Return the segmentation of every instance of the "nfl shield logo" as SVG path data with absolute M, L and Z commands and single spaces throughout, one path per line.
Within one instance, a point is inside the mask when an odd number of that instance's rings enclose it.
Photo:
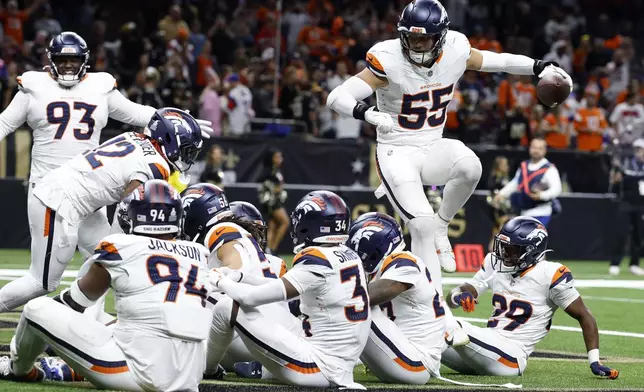
M 433 75 L 433 70 L 431 70 L 427 72 L 428 77 L 434 76 Z

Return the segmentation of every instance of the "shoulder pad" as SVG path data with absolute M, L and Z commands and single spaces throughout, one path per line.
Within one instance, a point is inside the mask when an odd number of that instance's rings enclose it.
M 316 265 L 326 267 L 331 269 L 333 268 L 331 264 L 327 258 L 320 250 L 315 247 L 311 247 L 304 249 L 297 254 L 296 255 L 293 260 L 293 267 L 297 266 L 308 265 Z
M 387 69 L 391 66 L 390 59 L 396 49 L 394 45 L 401 45 L 395 40 L 390 40 L 386 41 L 380 42 L 371 47 L 367 53 L 366 58 L 368 68 L 377 76 L 383 78 L 387 78 Z
M 131 242 L 132 237 L 125 234 L 111 234 L 100 241 L 96 248 L 94 253 L 96 260 L 110 262 L 120 261 L 123 260 L 121 253 L 118 251 Z
M 43 89 L 43 82 L 45 82 L 49 79 L 52 80 L 48 72 L 32 71 L 28 71 L 17 77 L 18 86 L 21 91 L 28 93 L 35 90 L 39 88 Z
M 451 47 L 456 53 L 458 57 L 465 55 L 469 56 L 471 49 L 471 45 L 467 37 L 463 34 L 459 32 L 451 30 L 448 30 L 445 40 L 445 45 Z
M 574 279 L 570 270 L 567 266 L 557 263 L 553 263 L 555 267 L 559 267 L 553 272 L 549 288 L 551 289 L 563 282 L 569 282 Z
M 87 79 L 83 82 L 87 83 L 91 83 L 95 87 L 98 92 L 107 93 L 117 88 L 117 83 L 115 79 L 111 74 L 104 72 L 94 72 L 90 73 L 87 73 Z
M 384 274 L 388 270 L 392 268 L 410 267 L 416 268 L 420 273 L 420 268 L 418 265 L 417 259 L 411 254 L 407 252 L 396 252 L 389 255 L 384 261 L 381 268 L 381 273 Z
M 168 181 L 170 174 L 170 169 L 168 163 L 163 159 L 157 159 L 153 162 L 149 162 L 148 165 L 152 175 L 151 179 L 157 179 L 165 181 Z
M 239 226 L 230 222 L 224 222 L 226 223 L 221 223 L 214 226 L 209 230 L 205 238 L 204 243 L 211 253 L 226 243 L 231 241 L 240 239 L 245 236 L 245 231 Z

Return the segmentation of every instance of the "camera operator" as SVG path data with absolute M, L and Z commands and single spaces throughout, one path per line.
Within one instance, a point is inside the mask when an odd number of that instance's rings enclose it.
M 620 271 L 619 265 L 621 261 L 627 238 L 630 240 L 630 265 L 629 269 L 632 274 L 639 276 L 644 276 L 644 270 L 639 265 L 639 260 L 644 254 L 644 169 L 644 138 L 639 138 L 633 144 L 633 154 L 626 156 L 620 166 L 612 173 L 611 181 L 620 199 L 619 216 L 628 219 L 628 224 L 621 224 L 616 227 L 629 227 L 628 235 L 619 235 L 615 255 L 611 261 L 609 273 L 614 276 L 619 275 Z

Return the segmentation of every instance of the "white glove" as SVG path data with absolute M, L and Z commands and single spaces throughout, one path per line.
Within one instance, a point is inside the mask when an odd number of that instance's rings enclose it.
M 551 65 L 546 66 L 543 70 L 538 76 L 540 79 L 544 77 L 546 75 L 553 72 L 558 73 L 566 79 L 570 86 L 570 92 L 572 92 L 573 88 L 573 82 L 571 77 L 561 68 L 551 64 Z
M 243 273 L 239 270 L 235 269 L 232 269 L 228 267 L 222 267 L 218 268 L 219 273 L 236 282 L 240 283 L 243 277 Z
M 214 268 L 209 271 L 209 281 L 214 291 L 215 288 L 219 289 L 219 282 L 226 277 L 218 268 Z
M 392 117 L 387 113 L 375 111 L 375 106 L 368 109 L 365 113 L 365 120 L 369 123 L 376 126 L 378 132 L 387 133 L 391 132 L 394 127 L 394 121 Z
M 195 118 L 196 122 L 200 126 L 202 138 L 207 139 L 211 138 L 209 137 L 214 134 L 214 130 L 211 128 L 212 122 L 208 120 L 199 119 Z M 190 114 L 190 110 L 186 109 L 183 110 L 187 113 Z

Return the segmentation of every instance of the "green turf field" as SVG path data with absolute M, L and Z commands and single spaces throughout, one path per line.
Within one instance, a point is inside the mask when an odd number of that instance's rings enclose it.
M 644 390 L 644 329 L 644 284 L 638 289 L 623 287 L 637 279 L 624 270 L 621 276 L 611 278 L 607 274 L 607 263 L 577 261 L 567 263 L 579 284 L 584 282 L 593 287 L 593 280 L 616 281 L 615 288 L 584 287 L 579 289 L 586 303 L 596 317 L 600 331 L 600 348 L 603 362 L 620 370 L 620 377 L 616 380 L 601 380 L 591 373 L 587 362 L 582 334 L 576 330 L 562 330 L 557 327 L 578 327 L 577 323 L 562 311 L 558 311 L 553 322 L 553 327 L 547 338 L 537 346 L 537 352 L 531 356 L 525 375 L 517 378 L 461 376 L 446 368 L 442 370 L 443 376 L 462 382 L 487 383 L 501 384 L 506 383 L 522 384 L 525 390 L 573 390 L 577 391 L 604 390 Z M 11 270 L 23 270 L 29 268 L 29 253 L 22 250 L 0 250 L 0 287 L 17 273 Z M 375 377 L 369 374 L 361 366 L 356 368 L 356 378 L 370 389 L 384 390 L 391 389 L 475 390 L 482 388 L 458 387 L 434 380 L 422 388 L 380 384 Z M 19 384 L 0 381 L 0 392 L 27 391 L 61 391 L 92 387 L 87 383 L 65 384 L 61 383 Z M 1 355 L 5 355 L 20 312 L 0 314 L 0 345 Z M 234 376 L 227 376 L 225 382 L 204 382 L 202 390 L 238 390 L 245 386 L 259 388 L 268 383 L 246 382 Z M 490 295 L 486 293 L 481 299 L 476 311 L 466 316 L 474 323 L 482 326 L 491 312 Z M 77 270 L 83 262 L 78 255 L 71 264 L 68 270 Z M 113 301 L 110 295 L 107 303 L 108 311 L 113 312 Z M 447 276 L 454 278 L 472 275 L 456 273 Z M 455 316 L 465 316 L 462 312 L 456 311 Z M 64 282 L 71 282 L 73 278 L 66 278 Z

